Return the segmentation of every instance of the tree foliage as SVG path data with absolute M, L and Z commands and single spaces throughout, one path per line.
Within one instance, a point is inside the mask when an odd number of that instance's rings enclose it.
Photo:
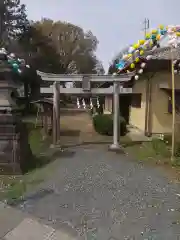
M 34 29 L 34 33 L 32 36 L 31 44 L 34 42 L 37 48 L 37 42 L 41 39 L 39 46 L 39 51 L 42 50 L 41 53 L 46 49 L 47 52 L 49 49 L 52 54 L 48 53 L 48 57 L 50 58 L 56 59 L 56 63 L 58 62 L 60 71 L 57 69 L 58 72 L 67 74 L 74 73 L 84 73 L 89 74 L 97 72 L 98 66 L 101 66 L 101 70 L 103 69 L 102 66 L 96 58 L 95 53 L 98 43 L 97 38 L 90 31 L 86 33 L 79 27 L 72 24 L 59 21 L 55 22 L 49 19 L 42 19 L 41 21 L 32 23 L 32 28 Z M 55 58 L 51 55 L 57 56 Z M 54 66 L 56 66 L 55 62 Z M 47 55 L 47 53 L 44 54 Z
M 8 44 L 10 40 L 15 39 L 16 39 L 23 33 L 25 29 L 29 24 L 26 13 L 26 8 L 24 4 L 21 4 L 20 0 L 5 0 L 7 1 L 1 0 L 0 3 L 0 32 L 1 44 L 3 44 L 3 46 Z
M 51 39 L 41 33 L 36 27 L 32 25 L 27 29 L 21 37 L 19 41 L 19 43 L 21 46 L 25 54 L 24 56 L 25 58 L 31 66 L 39 70 L 47 72 L 58 73 L 64 73 L 64 70 L 62 65 L 58 54 L 52 43 Z
M 76 73 L 83 74 L 104 74 L 104 70 L 101 62 L 97 58 L 95 53 L 98 45 L 98 41 L 91 31 L 84 32 L 82 28 L 70 23 L 59 21 L 55 22 L 50 19 L 44 19 L 36 22 L 28 21 L 26 14 L 26 8 L 24 4 L 21 4 L 20 0 L 7 0 L 0 3 L 0 32 L 1 40 L 3 40 L 3 46 L 8 45 L 8 50 L 15 53 L 18 57 L 23 58 L 27 61 L 31 68 L 26 70 L 22 76 L 21 79 L 24 83 L 25 94 L 28 101 L 32 98 L 36 90 L 40 88 L 40 81 L 36 73 L 36 69 L 46 72 L 65 74 L 72 74 Z
M 50 19 L 42 19 L 41 21 L 33 22 L 28 21 L 26 13 L 26 6 L 19 1 L 21 0 L 0 0 L 0 36 L 3 41 L 3 46 L 7 45 L 19 55 L 25 58 L 30 64 L 43 71 L 49 72 L 70 74 L 73 73 L 80 73 L 87 74 L 96 73 L 103 74 L 104 70 L 101 63 L 97 58 L 95 54 L 96 48 L 97 50 L 98 41 L 91 31 L 84 32 L 82 28 L 73 24 L 60 21 L 55 22 Z

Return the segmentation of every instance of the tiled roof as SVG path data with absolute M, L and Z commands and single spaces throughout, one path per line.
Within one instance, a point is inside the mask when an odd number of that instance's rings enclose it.
M 154 56 L 152 58 L 152 59 L 165 60 L 170 60 L 171 58 L 171 48 L 169 47 L 159 47 L 161 48 L 157 48 L 157 49 L 146 52 L 145 56 L 150 55 Z M 177 60 L 180 59 L 180 45 L 178 45 L 178 47 L 173 49 L 172 52 L 173 59 Z

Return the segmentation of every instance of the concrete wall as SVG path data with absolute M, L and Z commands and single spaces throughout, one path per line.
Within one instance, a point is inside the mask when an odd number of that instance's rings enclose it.
M 105 97 L 105 98 L 104 113 L 108 114 L 106 113 L 112 113 L 112 96 L 108 95 Z
M 152 87 L 151 114 L 150 119 L 151 117 L 151 131 L 153 134 L 166 133 L 171 133 L 172 131 L 172 114 L 168 112 L 168 99 L 169 97 L 167 93 L 163 90 L 159 88 L 160 83 L 161 84 L 167 84 L 171 90 L 171 74 L 169 73 L 160 73 L 155 75 L 152 80 Z M 136 81 L 136 82 L 133 88 L 133 93 L 141 93 L 142 95 L 141 108 L 137 108 L 131 107 L 130 110 L 130 124 L 137 127 L 144 132 L 145 128 L 145 122 L 146 100 L 146 79 L 142 80 Z M 175 78 L 175 85 L 176 89 L 180 89 L 180 76 L 176 75 Z M 180 115 L 176 113 L 176 123 L 177 127 L 180 126 Z
M 129 123 L 134 126 L 138 128 L 143 131 L 144 131 L 145 127 L 145 115 L 146 97 L 146 82 L 143 80 L 137 80 L 133 88 L 133 92 L 131 93 L 138 93 L 142 94 L 141 101 L 141 108 L 136 108 L 131 106 L 130 109 L 130 116 Z
M 171 133 L 172 131 L 172 114 L 168 112 L 168 101 L 169 97 L 167 93 L 163 90 L 159 89 L 159 85 L 164 83 L 168 84 L 168 85 L 171 90 L 171 74 L 169 73 L 165 73 L 163 74 L 158 74 L 153 78 L 152 97 L 152 133 L 156 134 L 157 133 Z M 176 75 L 175 78 L 175 87 L 176 89 L 180 89 L 180 76 Z M 180 122 L 180 115 L 176 113 L 176 124 L 178 125 Z

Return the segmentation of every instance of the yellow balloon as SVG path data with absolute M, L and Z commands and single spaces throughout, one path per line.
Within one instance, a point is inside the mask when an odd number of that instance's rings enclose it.
M 176 32 L 176 36 L 180 37 L 180 32 Z
M 150 32 L 149 34 L 148 32 L 145 37 L 147 38 L 145 39 L 149 39 L 151 36 Z
M 156 40 L 160 41 L 159 40 L 161 39 L 161 35 L 159 34 L 156 36 Z
M 140 44 L 134 44 L 133 46 L 135 50 L 139 48 L 140 46 Z
M 135 68 L 135 64 L 133 63 L 131 63 L 130 68 L 133 69 Z
M 153 42 L 151 40 L 149 43 L 150 46 L 153 46 Z
M 144 51 L 142 49 L 140 52 L 141 57 L 144 53 Z
M 162 26 L 161 24 L 159 27 L 160 30 L 163 30 L 164 28 L 163 24 Z
M 132 56 L 132 54 L 128 54 L 128 58 L 131 58 Z
M 152 34 L 157 34 L 157 30 L 152 30 Z
M 139 45 L 143 45 L 145 42 L 145 40 L 139 40 Z
M 137 57 L 136 59 L 135 59 L 136 64 L 137 63 L 141 60 Z

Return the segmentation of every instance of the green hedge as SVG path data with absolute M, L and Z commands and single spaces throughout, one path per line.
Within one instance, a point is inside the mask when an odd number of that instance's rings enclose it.
M 93 124 L 95 131 L 99 133 L 99 134 L 111 136 L 113 135 L 113 115 L 109 114 L 98 114 L 100 115 L 95 115 L 93 118 Z M 123 136 L 127 133 L 127 127 L 125 119 L 122 117 L 120 117 L 120 135 Z

